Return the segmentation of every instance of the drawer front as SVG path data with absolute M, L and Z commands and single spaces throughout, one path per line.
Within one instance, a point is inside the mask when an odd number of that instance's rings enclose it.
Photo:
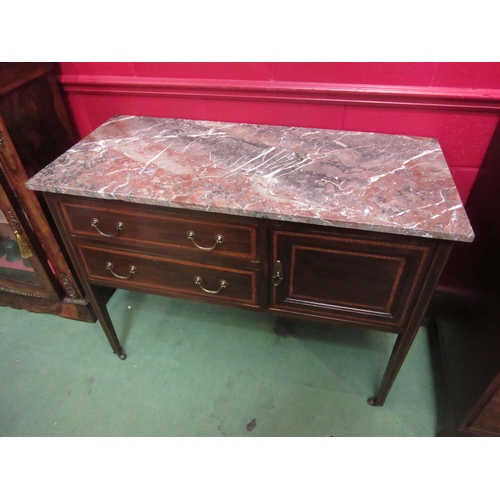
M 61 208 L 71 235 L 78 236 L 92 236 L 119 243 L 124 243 L 179 250 L 202 254 L 211 254 L 253 260 L 257 260 L 256 239 L 257 225 L 249 223 L 234 224 L 209 220 L 212 215 L 207 213 L 202 216 L 179 216 L 164 208 L 145 209 L 131 203 L 124 208 L 115 208 L 116 202 L 99 201 L 86 202 L 61 202 Z
M 400 238 L 381 241 L 360 237 L 346 237 L 339 235 L 308 234 L 275 230 L 273 234 L 273 262 L 281 261 L 283 280 L 276 286 L 272 286 L 271 297 L 271 309 L 301 313 L 370 325 L 388 327 L 397 332 L 405 327 L 418 296 L 418 292 L 427 272 L 434 243 L 414 240 L 405 242 Z
M 78 244 L 77 249 L 89 281 L 114 287 L 167 295 L 185 295 L 209 298 L 213 301 L 228 302 L 254 306 L 258 306 L 257 279 L 257 272 L 192 263 L 161 257 L 82 244 Z

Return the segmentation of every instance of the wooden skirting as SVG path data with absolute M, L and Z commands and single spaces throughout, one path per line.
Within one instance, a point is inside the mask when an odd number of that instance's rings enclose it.
M 62 75 L 59 80 L 67 94 L 127 95 L 161 97 L 186 97 L 202 99 L 245 100 L 325 104 L 359 105 L 443 109 L 469 111 L 500 112 L 500 89 L 465 89 L 438 87 L 381 86 L 324 84 L 301 82 L 286 82 L 196 79 L 184 79 L 135 77 L 71 75 Z

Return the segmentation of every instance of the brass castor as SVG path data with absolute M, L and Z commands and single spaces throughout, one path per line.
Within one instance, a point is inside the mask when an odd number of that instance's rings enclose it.
M 122 350 L 119 351 L 114 353 L 122 360 L 125 360 L 127 357 L 126 353 Z
M 383 406 L 383 404 L 379 404 L 376 399 L 375 397 L 369 397 L 367 401 L 369 405 L 374 406 Z

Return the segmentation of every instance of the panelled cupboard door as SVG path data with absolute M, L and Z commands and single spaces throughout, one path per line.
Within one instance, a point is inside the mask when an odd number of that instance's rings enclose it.
M 318 317 L 323 317 L 349 323 L 354 322 L 396 333 L 404 332 L 436 247 L 436 242 L 426 239 L 366 232 L 361 234 L 346 230 L 304 231 L 289 230 L 285 227 L 273 227 L 272 232 L 270 309 L 286 312 L 307 314 Z

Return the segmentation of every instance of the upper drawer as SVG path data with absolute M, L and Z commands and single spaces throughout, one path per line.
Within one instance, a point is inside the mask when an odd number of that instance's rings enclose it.
M 209 213 L 194 217 L 175 213 L 170 209 L 154 207 L 148 208 L 131 203 L 127 204 L 122 203 L 116 208 L 117 202 L 86 200 L 82 202 L 76 201 L 61 202 L 61 207 L 69 229 L 70 234 L 91 236 L 137 244 L 181 250 L 222 255 L 253 260 L 257 260 L 256 239 L 257 224 L 239 223 L 235 224 L 209 220 L 214 217 Z

